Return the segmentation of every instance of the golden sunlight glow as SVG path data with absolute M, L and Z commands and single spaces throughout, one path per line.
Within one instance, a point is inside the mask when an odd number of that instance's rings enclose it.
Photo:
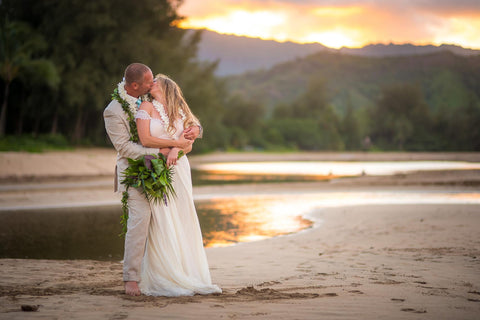
M 350 191 L 332 192 L 328 191 L 308 192 L 293 189 L 285 193 L 277 193 L 270 191 L 255 191 L 248 195 L 235 195 L 231 197 L 220 198 L 214 197 L 207 201 L 196 202 L 197 211 L 204 236 L 204 244 L 208 247 L 221 247 L 231 245 L 240 242 L 256 241 L 268 238 L 297 232 L 313 226 L 322 224 L 322 218 L 319 214 L 323 208 L 365 205 L 424 204 L 480 204 L 480 193 L 475 191 L 465 193 L 432 191 L 419 193 L 415 191 L 398 193 L 394 191 Z
M 393 175 L 391 174 L 419 171 L 442 170 L 473 170 L 480 169 L 480 163 L 475 163 L 456 161 L 399 161 L 389 162 L 373 161 L 369 162 L 333 161 L 278 161 L 276 162 L 236 162 L 208 163 L 196 165 L 196 169 L 209 172 L 229 174 L 233 176 L 236 174 L 252 174 L 265 175 L 272 174 L 291 175 L 348 176 L 353 176 L 365 174 L 372 175 Z
M 480 48 L 480 16 L 471 18 L 457 17 L 449 18 L 443 26 L 443 27 L 437 29 L 436 35 L 434 38 L 433 43 L 439 45 L 443 43 L 460 45 L 465 47 Z
M 397 1 L 374 2 L 358 0 L 352 6 L 319 6 L 313 2 L 281 1 L 283 2 L 251 0 L 245 1 L 221 0 L 206 0 L 202 1 L 186 0 L 184 5 L 180 7 L 180 13 L 187 17 L 178 25 L 182 28 L 207 29 L 220 33 L 282 41 L 291 41 L 300 43 L 317 42 L 332 48 L 349 47 L 359 47 L 372 43 L 383 43 L 442 44 L 446 43 L 459 45 L 469 48 L 480 48 L 480 11 L 472 7 L 454 10 L 455 6 L 446 11 L 433 5 L 422 5 L 415 2 L 400 5 Z
M 317 42 L 331 48 L 352 47 L 359 46 L 362 44 L 356 41 L 355 41 L 350 37 L 341 31 L 327 31 L 323 32 L 317 33 L 312 33 L 301 39 L 301 42 L 305 42 L 308 43 L 313 42 Z
M 243 10 L 235 10 L 224 16 L 210 16 L 199 18 L 192 18 L 181 23 L 179 27 L 186 28 L 204 28 L 223 33 L 244 36 L 264 38 L 271 38 L 277 35 L 273 32 L 273 28 L 285 22 L 285 18 L 282 14 L 268 11 L 256 11 L 252 12 Z
M 213 230 L 208 232 L 204 237 L 204 242 L 207 247 L 218 247 L 230 245 L 239 242 L 245 242 L 256 241 L 284 234 L 288 234 L 294 232 L 307 228 L 313 223 L 301 217 L 302 213 L 310 207 L 304 208 L 297 203 L 284 200 L 284 197 L 260 196 L 251 197 L 220 199 L 197 205 L 200 215 L 204 211 L 217 214 L 216 225 L 210 226 L 216 229 L 224 225 L 228 229 L 224 230 Z M 209 229 L 208 225 L 203 224 L 202 228 L 204 232 Z

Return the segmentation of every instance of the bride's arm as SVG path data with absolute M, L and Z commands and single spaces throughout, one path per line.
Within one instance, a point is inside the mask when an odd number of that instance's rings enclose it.
M 176 147 L 172 148 L 168 154 L 167 159 L 167 166 L 175 165 L 178 159 L 178 154 L 180 151 L 181 150 L 186 154 L 192 151 L 192 145 L 190 145 L 185 148 L 181 149 Z
M 136 118 L 137 129 L 138 133 L 141 144 L 145 147 L 158 148 L 176 147 L 181 149 L 185 148 L 193 143 L 193 141 L 186 139 L 183 134 L 178 140 L 163 139 L 157 138 L 152 136 L 150 132 L 150 119 Z M 149 114 L 151 118 L 153 105 L 149 102 L 143 102 L 141 105 L 139 110 L 143 110 Z

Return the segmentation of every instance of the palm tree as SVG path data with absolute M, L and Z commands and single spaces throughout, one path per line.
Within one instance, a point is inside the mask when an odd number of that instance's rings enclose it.
M 36 82 L 40 79 L 51 88 L 56 88 L 60 82 L 58 74 L 55 67 L 51 61 L 41 58 L 35 58 L 35 55 L 45 49 L 47 45 L 43 37 L 37 33 L 27 24 L 23 22 L 12 22 L 6 19 L 0 29 L 0 76 L 4 81 L 4 91 L 3 100 L 0 113 L 0 136 L 5 135 L 6 120 L 8 105 L 9 92 L 12 81 L 18 78 L 24 82 L 30 82 L 29 79 L 37 79 Z

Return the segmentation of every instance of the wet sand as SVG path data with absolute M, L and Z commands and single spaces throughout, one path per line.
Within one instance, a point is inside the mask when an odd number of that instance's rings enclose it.
M 422 319 L 477 319 L 480 311 L 480 204 L 425 204 L 421 205 L 377 205 L 349 206 L 317 210 L 312 216 L 321 222 L 316 227 L 294 234 L 222 248 L 208 248 L 207 252 L 213 280 L 225 291 L 222 295 L 173 298 L 155 297 L 128 297 L 123 294 L 121 278 L 121 263 L 84 260 L 54 260 L 0 259 L 0 269 L 3 275 L 0 281 L 0 319 L 150 319 L 155 317 L 169 319 Z M 5 206 L 65 204 L 118 200 L 112 195 L 110 170 L 114 162 L 114 152 L 102 149 L 32 155 L 16 154 L 17 160 L 9 163 L 18 166 L 13 172 L 24 172 L 23 176 L 5 173 L 4 164 L 16 156 L 0 154 L 1 206 Z M 479 172 L 451 172 L 416 173 L 387 177 L 364 177 L 315 182 L 195 187 L 194 193 L 198 196 L 214 193 L 233 194 L 249 193 L 257 191 L 281 192 L 293 188 L 297 190 L 356 190 L 385 189 L 402 191 L 414 187 L 421 190 L 456 190 L 478 194 L 480 190 Z M 479 161 L 479 153 L 466 154 L 382 154 L 371 160 L 401 160 L 410 159 Z M 198 162 L 216 159 L 243 160 L 244 154 L 217 154 L 191 158 L 192 167 Z M 298 154 L 296 160 L 312 156 L 317 160 L 334 158 L 335 154 Z M 40 306 L 36 312 L 21 311 L 21 305 Z M 62 168 L 61 161 L 52 168 L 52 162 L 60 157 L 71 165 Z M 352 158 L 351 154 L 336 154 L 337 158 Z M 254 155 L 262 159 L 271 155 Z M 33 162 L 37 170 L 30 171 Z M 93 178 L 97 183 L 89 185 Z M 68 189 L 63 183 L 71 183 Z

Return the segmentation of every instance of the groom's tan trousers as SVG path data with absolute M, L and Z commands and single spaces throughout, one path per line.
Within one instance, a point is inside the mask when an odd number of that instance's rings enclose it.
M 151 214 L 149 203 L 143 195 L 133 188 L 129 188 L 129 217 L 127 225 L 127 233 L 125 239 L 124 268 L 124 281 L 140 281 L 140 274 L 142 261 L 145 250 L 145 246 Z M 137 159 L 143 155 L 150 154 L 156 154 L 160 151 L 155 148 L 146 148 L 130 140 L 130 131 L 129 122 L 126 115 L 118 101 L 112 100 L 104 111 L 105 128 L 111 141 L 118 153 L 117 158 L 117 167 L 115 173 L 115 191 L 123 192 L 125 188 L 120 182 L 122 179 L 122 173 L 128 166 L 127 158 Z
M 123 281 L 134 281 L 139 282 L 141 269 L 142 260 L 144 255 L 146 242 L 151 215 L 151 211 L 149 203 L 144 195 L 142 195 L 136 188 L 129 188 L 129 196 L 128 201 L 129 211 L 129 215 L 127 227 L 127 233 L 125 239 L 125 246 L 123 270 Z

